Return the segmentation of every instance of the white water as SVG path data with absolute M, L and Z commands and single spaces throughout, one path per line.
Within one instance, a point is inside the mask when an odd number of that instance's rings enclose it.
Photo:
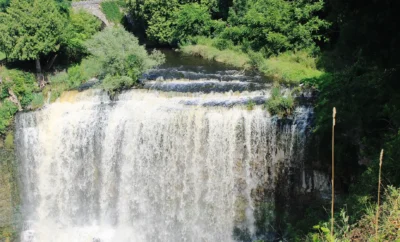
M 249 231 L 254 236 L 256 229 L 254 225 L 255 189 L 261 187 L 265 190 L 273 191 L 284 168 L 302 168 L 302 145 L 304 141 L 303 133 L 311 110 L 298 107 L 293 124 L 281 125 L 259 106 L 250 112 L 244 106 L 224 107 L 204 107 L 199 100 L 230 100 L 240 98 L 232 94 L 172 95 L 158 92 L 130 91 L 120 96 L 119 101 L 111 102 L 105 94 L 94 90 L 81 93 L 71 92 L 64 95 L 59 101 L 48 106 L 42 111 L 18 114 L 16 125 L 16 144 L 22 180 L 23 212 L 26 220 L 22 240 L 46 242 L 87 242 L 100 241 L 104 242 L 207 241 L 234 241 L 232 235 L 235 226 Z M 273 197 L 266 192 L 262 201 L 273 201 Z

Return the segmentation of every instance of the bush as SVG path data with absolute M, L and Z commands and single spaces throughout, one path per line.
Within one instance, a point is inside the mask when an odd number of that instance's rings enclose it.
M 286 117 L 292 114 L 292 112 L 294 108 L 294 100 L 290 93 L 286 97 L 281 94 L 280 88 L 276 87 L 272 89 L 271 93 L 271 97 L 266 101 L 265 106 L 268 111 L 269 111 L 271 115 L 277 115 L 281 117 Z
M 68 73 L 63 71 L 51 76 L 50 77 L 50 85 L 46 86 L 43 90 L 43 93 L 47 95 L 51 94 L 50 98 L 50 102 L 54 102 L 61 95 L 63 91 L 67 90 L 69 88 L 68 81 Z
M 253 110 L 256 104 L 253 100 L 249 100 L 251 101 L 247 102 L 246 107 L 248 111 L 249 111 Z
M 86 78 L 79 65 L 76 65 L 69 68 L 68 69 L 68 84 L 69 88 L 72 88 L 77 87 L 83 83 L 85 80 L 86 82 Z
M 92 39 L 88 40 L 85 44 L 92 56 L 88 59 L 87 63 L 97 63 L 96 65 L 99 69 L 98 78 L 103 78 L 120 77 L 129 77 L 133 82 L 127 82 L 124 78 L 124 84 L 129 83 L 132 85 L 136 82 L 142 73 L 164 62 L 165 58 L 163 54 L 156 50 L 149 55 L 144 47 L 144 46 L 139 45 L 138 39 L 126 31 L 121 27 L 110 27 L 92 37 Z
M 44 97 L 43 93 L 36 93 L 34 94 L 33 95 L 33 99 L 31 103 L 31 109 L 37 109 L 43 107 L 45 100 L 44 102 Z
M 124 89 L 126 89 L 134 85 L 135 81 L 132 80 L 132 78 L 125 76 L 109 76 L 109 75 L 103 80 L 102 84 L 102 88 L 109 93 L 111 97 L 115 96 L 116 93 Z
M 215 38 L 214 40 L 213 38 L 212 46 L 213 46 L 220 50 L 231 49 L 234 45 L 232 41 L 230 40 L 228 40 L 220 38 Z
M 14 104 L 8 100 L 7 99 L 2 102 L 0 102 L 0 135 L 4 135 L 10 125 L 11 125 L 14 114 L 18 111 L 18 107 Z
M 253 69 L 257 69 L 259 67 L 264 65 L 265 60 L 262 54 L 258 52 L 255 52 L 251 50 L 249 50 L 247 54 L 248 54 L 250 61 L 249 59 L 249 64 Z
M 36 81 L 35 77 L 33 74 L 14 69 L 10 70 L 3 68 L 0 71 L 0 78 L 4 81 L 0 86 L 0 100 L 6 98 L 10 96 L 9 89 L 11 89 L 20 101 L 22 108 L 30 104 L 33 98 L 33 93 L 39 91 Z
M 219 20 L 212 20 L 211 25 L 211 29 L 212 37 L 216 37 L 220 35 L 224 30 L 226 28 L 227 24 L 225 21 Z
M 349 224 L 349 217 L 343 210 L 335 216 L 335 228 L 334 241 L 374 241 L 375 237 L 376 209 L 376 204 L 371 204 L 364 210 L 366 211 L 364 215 L 360 220 L 353 224 Z M 386 190 L 385 198 L 383 203 L 380 207 L 380 215 L 378 227 L 378 237 L 376 241 L 400 241 L 400 235 L 399 231 L 400 221 L 400 188 L 389 186 Z M 334 240 L 330 235 L 330 224 L 326 222 L 313 227 L 319 232 L 308 234 L 306 241 L 321 242 L 329 242 Z

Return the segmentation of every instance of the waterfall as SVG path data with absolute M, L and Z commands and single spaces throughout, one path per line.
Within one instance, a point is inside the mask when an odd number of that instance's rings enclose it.
M 167 93 L 159 91 L 131 90 L 120 95 L 117 100 L 111 101 L 106 94 L 98 90 L 90 90 L 82 92 L 67 92 L 56 102 L 38 111 L 17 114 L 16 123 L 16 151 L 21 179 L 22 207 L 25 222 L 22 234 L 22 241 L 59 242 L 79 242 L 176 241 L 234 241 L 240 236 L 252 239 L 267 235 L 266 227 L 275 223 L 279 215 L 276 208 L 280 202 L 291 198 L 287 195 L 302 184 L 303 154 L 306 128 L 313 109 L 302 107 L 296 109 L 293 119 L 283 120 L 270 116 L 260 105 L 249 111 L 244 105 L 225 106 L 220 103 L 231 103 L 245 98 L 232 92 L 201 94 Z M 244 95 L 251 98 L 260 94 L 250 92 Z M 218 105 L 202 105 L 213 99 Z

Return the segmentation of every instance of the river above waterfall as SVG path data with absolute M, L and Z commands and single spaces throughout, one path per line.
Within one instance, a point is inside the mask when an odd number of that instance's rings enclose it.
M 105 92 L 98 90 L 76 91 L 66 92 L 55 102 L 38 111 L 17 114 L 15 141 L 21 179 L 22 209 L 24 221 L 21 241 L 93 242 L 202 241 L 252 241 L 258 239 L 270 240 L 277 237 L 277 228 L 282 222 L 294 194 L 316 187 L 318 182 L 311 183 L 304 169 L 304 152 L 313 112 L 312 107 L 298 106 L 292 117 L 282 119 L 272 116 L 260 105 L 248 107 L 249 100 L 262 105 L 269 97 L 270 89 L 267 84 L 238 70 L 213 66 L 189 64 L 185 66 L 167 61 L 160 69 L 150 71 L 147 78 L 141 80 L 145 89 L 129 90 L 111 100 Z M 168 72 L 183 74 L 182 78 L 167 76 Z M 196 73 L 203 78 L 195 78 L 187 72 Z M 219 81 L 215 76 L 222 76 Z M 157 77 L 149 78 L 157 73 Z

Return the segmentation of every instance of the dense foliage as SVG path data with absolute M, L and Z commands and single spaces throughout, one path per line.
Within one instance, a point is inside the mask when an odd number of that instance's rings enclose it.
M 173 27 L 172 39 L 175 41 L 183 41 L 187 40 L 190 36 L 199 36 L 197 35 L 205 36 L 209 35 L 213 26 L 213 23 L 211 19 L 211 16 L 206 6 L 195 3 L 189 4 L 181 5 L 178 10 L 175 14 L 174 19 L 175 19 Z
M 141 73 L 163 62 L 165 57 L 156 51 L 149 56 L 144 47 L 139 45 L 138 40 L 121 27 L 109 28 L 100 33 L 101 23 L 96 17 L 82 10 L 72 10 L 68 0 L 26 0 L 1 1 L 2 11 L 0 15 L 0 58 L 6 57 L 7 67 L 0 67 L 0 140 L 4 136 L 11 125 L 14 114 L 19 110 L 40 108 L 48 101 L 53 102 L 60 96 L 63 91 L 78 88 L 84 83 L 93 78 L 103 81 L 102 87 L 113 95 L 118 90 L 130 87 L 135 84 Z M 45 72 L 49 71 L 57 56 L 61 56 L 60 64 L 56 65 L 55 72 L 47 75 L 46 80 L 49 85 L 39 88 L 32 73 L 10 68 L 10 66 L 19 66 L 27 70 L 32 70 L 32 59 L 42 63 L 46 60 Z M 116 5 L 119 15 L 120 2 L 105 2 L 103 9 L 114 9 Z
M 105 77 L 103 85 L 107 90 L 113 92 L 124 88 L 131 87 L 138 79 L 143 72 L 164 62 L 164 56 L 158 51 L 154 51 L 150 56 L 144 47 L 139 45 L 138 39 L 120 27 L 115 27 L 113 28 L 107 28 L 103 31 L 95 35 L 92 39 L 88 40 L 85 44 L 93 59 L 97 61 L 101 67 L 99 75 L 100 79 Z
M 18 104 L 23 108 L 27 107 L 33 99 L 33 93 L 38 90 L 34 75 L 33 74 L 20 71 L 16 70 L 7 70 L 0 66 L 0 78 L 1 82 L 0 87 L 0 136 L 5 134 L 7 132 L 7 128 L 11 125 L 13 116 L 19 109 Z M 17 98 L 17 100 L 12 99 L 14 94 Z
M 142 30 L 146 31 L 148 38 L 162 44 L 184 42 L 191 36 L 201 35 L 211 37 L 217 36 L 236 45 L 242 45 L 253 50 L 260 51 L 266 56 L 279 53 L 284 51 L 308 48 L 315 49 L 315 40 L 321 40 L 325 38 L 320 34 L 320 30 L 329 25 L 315 14 L 323 8 L 323 2 L 303 0 L 299 1 L 273 0 L 256 0 L 246 1 L 245 5 L 243 1 L 218 1 L 214 3 L 199 1 L 164 1 L 160 0 L 146 1 L 131 0 L 130 3 L 132 15 L 141 23 Z M 228 19 L 218 18 L 221 16 L 225 16 L 229 11 Z M 214 20 L 210 19 L 214 16 Z
M 91 37 L 100 30 L 101 26 L 100 20 L 88 13 L 82 10 L 78 11 L 71 11 L 69 17 L 69 21 L 63 36 L 63 46 L 68 56 L 75 59 L 78 59 L 87 52 L 83 44 L 85 41 Z
M 10 0 L 0 0 L 0 12 L 4 12 L 5 10 L 8 6 L 10 2 Z
M 399 225 L 400 221 L 400 189 L 392 186 L 388 186 L 384 198 L 384 203 L 378 208 L 381 210 L 379 220 L 378 228 L 377 230 L 378 234 L 376 234 L 376 206 L 371 206 L 366 208 L 366 212 L 362 216 L 356 223 L 350 223 L 350 218 L 344 209 L 341 210 L 337 217 L 335 227 L 335 239 L 332 238 L 330 232 L 330 227 L 328 223 L 322 223 L 313 227 L 317 232 L 309 235 L 303 240 L 311 242 L 321 242 L 340 241 L 344 242 L 357 241 L 400 241 Z
M 265 105 L 269 112 L 273 115 L 278 115 L 281 117 L 285 117 L 291 114 L 293 110 L 294 106 L 294 101 L 293 97 L 289 94 L 284 95 L 278 87 L 274 87 L 271 92 L 271 96 L 268 100 Z
M 61 40 L 62 32 L 65 25 L 64 18 L 60 12 L 54 0 L 12 0 L 5 13 L 0 13 L 0 50 L 6 54 L 8 59 L 21 60 L 40 60 L 41 55 L 45 55 L 58 50 Z

